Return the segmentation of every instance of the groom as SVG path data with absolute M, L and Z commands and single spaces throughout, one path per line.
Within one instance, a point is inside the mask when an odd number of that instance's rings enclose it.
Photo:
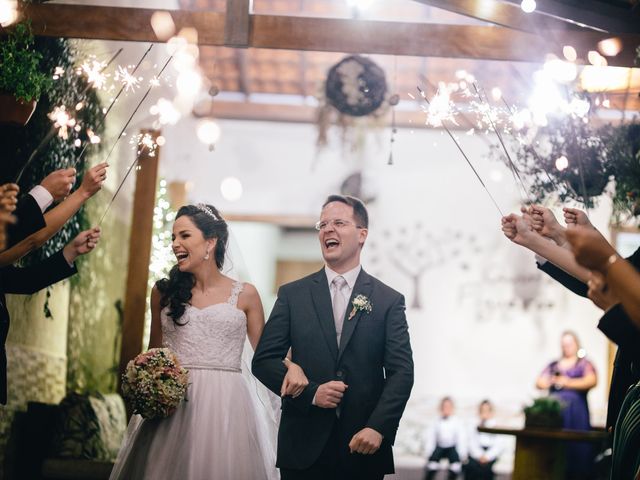
M 252 369 L 255 376 L 278 395 L 287 370 L 283 362 L 290 347 L 293 361 L 303 368 L 310 383 L 298 397 L 284 397 L 278 439 L 277 463 L 283 480 L 382 479 L 385 474 L 394 472 L 392 448 L 398 425 L 413 386 L 413 361 L 405 313 L 404 297 L 365 272 L 360 266 L 360 254 L 368 234 L 368 213 L 363 203 L 355 197 L 331 195 L 323 205 L 320 220 L 316 225 L 325 266 L 321 271 L 281 287 L 274 307 L 253 358 Z

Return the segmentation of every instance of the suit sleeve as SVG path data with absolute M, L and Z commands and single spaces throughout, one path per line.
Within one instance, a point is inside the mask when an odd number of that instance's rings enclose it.
M 3 282 L 3 293 L 16 294 L 32 294 L 59 281 L 69 277 L 77 272 L 75 266 L 71 267 L 63 256 L 62 251 L 60 251 L 36 265 L 22 268 L 13 266 L 4 267 L 0 271 L 0 276 Z
M 11 224 L 7 226 L 7 249 L 39 230 L 45 227 L 46 223 L 40 207 L 35 198 L 28 194 L 21 197 L 13 214 L 17 219 L 15 224 Z
M 278 293 L 277 299 L 268 321 L 267 322 L 253 357 L 252 364 L 252 373 L 268 388 L 280 397 L 280 390 L 287 370 L 282 361 L 286 356 L 291 345 L 290 330 L 290 309 L 285 289 L 281 288 Z M 310 409 L 318 384 L 309 380 L 309 384 L 301 394 L 296 398 L 287 397 L 285 400 L 305 412 Z
M 386 380 L 381 396 L 366 425 L 380 433 L 393 444 L 399 423 L 412 389 L 414 378 L 414 367 L 406 317 L 404 297 L 400 294 L 387 313 L 386 324 L 386 336 L 384 358 L 384 365 Z
M 547 274 L 552 278 L 573 292 L 583 297 L 587 297 L 588 288 L 587 285 L 582 282 L 563 270 L 552 263 L 548 261 L 543 264 L 538 263 L 538 268 Z
M 610 340 L 621 348 L 630 351 L 636 351 L 640 342 L 640 331 L 635 325 L 629 317 L 621 304 L 617 304 L 609 309 L 601 318 L 598 325 L 598 329 L 602 331 Z

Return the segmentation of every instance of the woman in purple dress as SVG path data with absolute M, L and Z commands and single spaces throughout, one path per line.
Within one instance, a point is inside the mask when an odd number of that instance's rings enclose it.
M 567 331 L 562 334 L 561 341 L 562 357 L 558 360 L 551 362 L 543 371 L 538 378 L 536 384 L 537 388 L 549 391 L 550 396 L 557 398 L 562 404 L 563 428 L 575 430 L 591 430 L 587 397 L 587 392 L 597 384 L 597 376 L 593 364 L 588 360 L 584 356 L 575 333 Z M 593 451 L 591 445 L 587 442 L 566 442 L 567 456 L 567 479 L 587 479 L 592 471 L 593 459 Z

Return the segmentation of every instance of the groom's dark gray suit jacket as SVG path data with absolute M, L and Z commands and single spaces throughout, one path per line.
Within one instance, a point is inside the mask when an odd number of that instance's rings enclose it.
M 377 454 L 349 456 L 368 470 L 383 473 L 393 473 L 394 467 L 391 446 L 394 441 L 399 422 L 413 386 L 413 362 L 403 296 L 362 270 L 357 278 L 345 315 L 340 347 L 338 347 L 330 293 L 326 273 L 322 270 L 297 281 L 282 286 L 253 358 L 252 369 L 255 376 L 278 396 L 286 371 L 282 361 L 291 346 L 293 361 L 302 367 L 310 383 L 300 396 L 283 400 L 278 442 L 277 467 L 295 469 L 307 469 L 318 459 L 337 420 L 336 409 L 322 409 L 311 404 L 319 385 L 333 380 L 342 380 L 349 386 L 340 405 L 340 448 L 344 450 L 355 433 L 368 426 L 385 436 Z M 349 320 L 353 299 L 359 295 L 367 296 L 372 306 L 372 312 L 359 311 Z

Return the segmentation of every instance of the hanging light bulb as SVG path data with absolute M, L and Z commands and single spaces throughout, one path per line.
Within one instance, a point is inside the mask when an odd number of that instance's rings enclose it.
M 222 195 L 226 200 L 231 202 L 236 201 L 240 199 L 243 193 L 243 189 L 242 184 L 238 178 L 232 177 L 226 177 L 221 183 L 220 188 Z
M 221 131 L 218 125 L 214 120 L 210 119 L 203 119 L 199 124 L 197 128 L 197 136 L 200 141 L 207 145 L 215 145 L 219 139 Z
M 537 5 L 536 4 L 535 0 L 522 0 L 521 5 L 521 9 L 526 13 L 531 13 L 535 10 Z
M 558 158 L 555 163 L 556 167 L 559 171 L 562 171 L 568 168 L 569 163 L 567 157 L 563 155 Z
M 18 8 L 16 0 L 0 0 L 0 25 L 4 27 L 8 26 L 16 21 L 18 17 Z

